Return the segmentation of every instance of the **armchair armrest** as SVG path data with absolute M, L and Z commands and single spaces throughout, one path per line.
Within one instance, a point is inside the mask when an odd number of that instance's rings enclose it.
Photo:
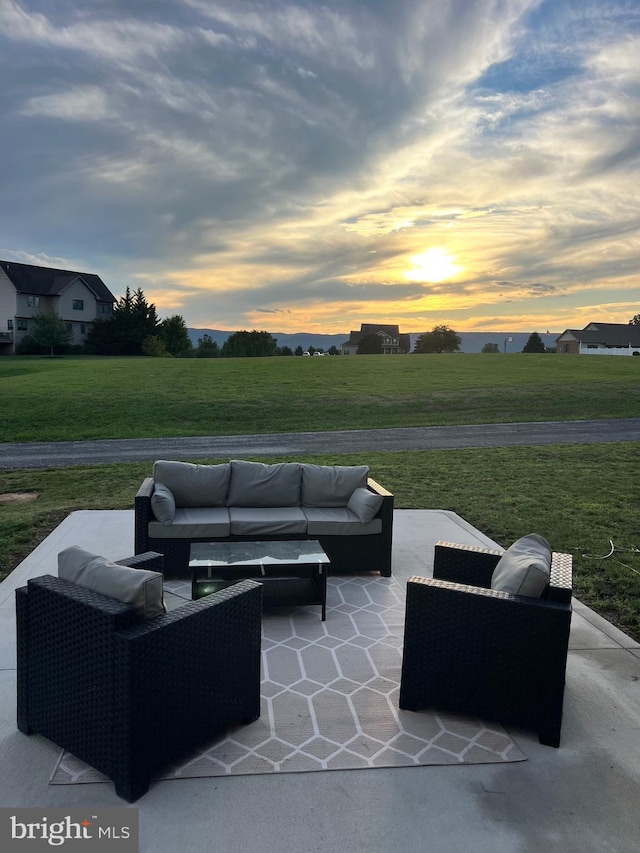
M 489 588 L 493 572 L 504 551 L 438 541 L 435 546 L 433 578 L 480 587 Z
M 149 551 L 144 553 L 130 556 L 126 558 L 116 561 L 116 564 L 139 569 L 146 569 L 159 572 L 163 572 L 164 556 L 157 552 Z

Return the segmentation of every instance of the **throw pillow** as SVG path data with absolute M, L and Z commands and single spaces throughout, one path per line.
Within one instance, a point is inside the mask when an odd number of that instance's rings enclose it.
M 383 500 L 383 496 L 370 491 L 366 488 L 357 488 L 353 493 L 348 502 L 347 508 L 356 514 L 362 523 L 367 523 L 372 520 L 382 505 Z
M 151 497 L 151 506 L 156 520 L 166 525 L 171 525 L 174 518 L 176 506 L 173 494 L 169 488 L 161 483 L 157 482 L 154 486 L 154 491 Z
M 491 589 L 508 592 L 513 594 L 539 598 L 549 582 L 550 576 L 551 554 L 551 547 L 548 541 L 538 534 L 530 534 L 519 539 L 507 549 L 497 564 L 492 575 L 491 584 Z
M 135 606 L 137 614 L 144 619 L 152 618 L 165 612 L 163 600 L 163 575 L 158 572 L 119 565 L 104 558 L 86 551 L 77 546 L 71 546 L 58 554 L 58 577 Z

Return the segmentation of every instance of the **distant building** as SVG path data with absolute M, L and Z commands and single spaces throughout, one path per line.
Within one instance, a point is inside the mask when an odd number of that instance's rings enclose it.
M 408 333 L 401 334 L 398 325 L 388 324 L 370 324 L 362 323 L 359 331 L 351 330 L 349 339 L 340 345 L 342 355 L 357 354 L 360 341 L 363 337 L 373 334 L 379 335 L 382 340 L 382 354 L 403 354 L 411 351 L 411 339 Z
M 115 298 L 99 277 L 94 274 L 50 268 L 0 260 L 0 354 L 14 354 L 16 345 L 29 333 L 34 316 L 40 313 L 55 313 L 65 321 L 73 336 L 72 343 L 78 345 L 84 343 L 90 328 L 97 319 L 111 319 Z
M 621 355 L 626 356 L 636 354 L 640 355 L 640 325 L 591 322 L 581 330 L 567 329 L 556 339 L 556 350 L 557 354 Z

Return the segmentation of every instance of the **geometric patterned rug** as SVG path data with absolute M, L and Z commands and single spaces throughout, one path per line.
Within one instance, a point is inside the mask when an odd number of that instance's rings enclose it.
M 403 588 L 392 578 L 354 576 L 328 578 L 327 619 L 322 623 L 318 606 L 269 610 L 263 615 L 261 717 L 252 724 L 234 728 L 156 778 L 163 779 L 425 765 L 457 765 L 521 761 L 527 759 L 500 725 L 429 709 L 415 713 L 398 709 L 405 604 Z M 107 781 L 103 775 L 63 750 L 49 784 L 78 784 Z M 188 595 L 187 586 L 174 583 L 174 591 Z

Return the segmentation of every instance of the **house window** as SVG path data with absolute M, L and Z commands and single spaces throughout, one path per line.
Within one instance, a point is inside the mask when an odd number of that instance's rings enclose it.
M 7 323 L 7 327 L 9 331 L 12 331 L 14 327 L 13 323 L 13 319 L 8 319 Z
M 97 308 L 97 312 L 100 314 L 110 314 L 111 312 L 111 306 L 108 304 L 102 303 L 98 303 Z
M 33 296 L 31 295 L 27 297 L 28 307 L 39 307 L 40 305 L 40 297 L 38 296 Z
M 73 328 L 72 323 L 68 322 L 67 324 L 66 322 L 66 327 L 69 332 L 73 332 Z
M 84 300 L 80 299 L 74 299 L 72 302 L 72 308 L 75 310 L 83 310 L 84 308 Z
M 80 332 L 83 336 L 86 332 L 86 328 L 84 323 L 83 322 L 80 326 Z
M 18 319 L 17 322 L 17 330 L 20 331 L 27 331 L 28 327 L 26 319 Z

